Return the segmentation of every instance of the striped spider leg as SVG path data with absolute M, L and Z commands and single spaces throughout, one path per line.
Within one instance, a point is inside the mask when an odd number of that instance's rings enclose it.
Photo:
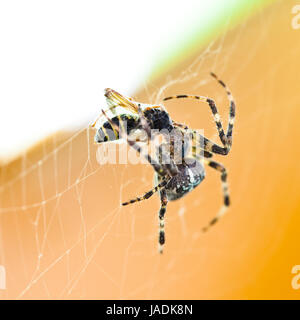
M 220 139 L 224 147 L 222 147 L 212 142 L 208 139 L 204 137 L 204 146 L 205 151 L 211 152 L 223 155 L 227 155 L 231 149 L 232 143 L 232 139 L 233 129 L 235 117 L 235 103 L 232 95 L 230 91 L 226 85 L 223 81 L 218 79 L 214 73 L 210 74 L 225 88 L 230 104 L 229 118 L 227 131 L 225 135 L 220 116 L 217 109 L 215 102 L 210 98 L 202 96 L 194 95 L 182 95 L 170 96 L 163 99 L 163 101 L 167 101 L 173 99 L 180 99 L 184 98 L 193 99 L 204 102 L 208 103 L 209 106 L 213 115 Z
M 223 147 L 219 146 L 202 135 L 195 130 L 191 130 L 184 124 L 174 122 L 174 125 L 184 131 L 192 132 L 192 142 L 193 140 L 192 153 L 193 157 L 197 160 L 202 160 L 207 165 L 217 170 L 221 173 L 221 179 L 224 198 L 224 203 L 215 218 L 212 219 L 207 226 L 201 230 L 205 232 L 218 221 L 220 217 L 224 215 L 230 203 L 227 179 L 227 172 L 224 166 L 220 163 L 202 158 L 209 158 L 213 157 L 213 153 L 224 155 L 227 155 L 232 145 L 232 138 L 235 115 L 235 103 L 230 91 L 224 82 L 218 79 L 214 73 L 210 74 L 225 88 L 230 104 L 229 118 L 227 131 L 225 136 L 222 124 L 215 102 L 211 99 L 206 97 L 194 95 L 178 95 L 164 98 L 163 101 L 165 101 L 173 99 L 188 98 L 194 99 L 208 103 L 209 106 L 213 114 L 216 125 Z M 202 154 L 196 153 L 200 151 Z
M 225 167 L 222 164 L 212 160 L 208 159 L 206 154 L 202 154 L 200 155 L 196 153 L 196 149 L 193 149 L 193 157 L 198 160 L 202 160 L 205 164 L 218 171 L 221 173 L 221 179 L 223 195 L 224 200 L 223 204 L 217 214 L 208 224 L 208 225 L 202 228 L 202 231 L 205 232 L 209 230 L 211 226 L 213 226 L 221 217 L 225 215 L 230 204 L 230 200 L 229 191 L 227 180 L 227 171 Z M 213 156 L 211 153 L 209 157 Z M 204 155 L 204 160 L 203 158 Z
M 226 212 L 230 203 L 229 193 L 227 179 L 227 172 L 225 167 L 221 164 L 215 161 L 205 159 L 204 162 L 209 166 L 215 169 L 221 173 L 222 191 L 223 189 L 224 202 L 222 206 L 216 216 L 210 221 L 208 225 L 201 229 L 204 232 L 208 231 L 210 227 L 214 225 Z
M 165 221 L 164 217 L 166 212 L 166 208 L 167 206 L 168 200 L 165 189 L 161 189 L 160 192 L 160 198 L 161 204 L 159 212 L 159 251 L 162 255 L 163 251 L 163 247 L 165 243 Z

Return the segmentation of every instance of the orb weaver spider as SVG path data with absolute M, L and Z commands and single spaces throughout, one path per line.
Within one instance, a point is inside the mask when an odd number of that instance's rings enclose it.
M 97 126 L 98 119 L 91 127 L 96 127 L 95 142 L 100 143 L 111 141 L 126 137 L 127 143 L 139 153 L 143 153 L 141 146 L 129 136 L 138 129 L 143 129 L 150 141 L 152 139 L 151 132 L 154 129 L 163 130 L 170 133 L 175 129 L 183 134 L 189 132 L 192 136 L 192 155 L 187 157 L 183 156 L 182 162 L 178 164 L 175 160 L 175 155 L 177 151 L 174 141 L 174 135 L 172 135 L 168 145 L 170 152 L 169 162 L 164 160 L 164 155 L 163 148 L 167 143 L 159 145 L 157 155 L 158 161 L 154 159 L 148 154 L 144 155 L 147 160 L 153 168 L 155 172 L 157 183 L 155 187 L 141 196 L 121 204 L 124 206 L 140 201 L 148 199 L 157 192 L 159 192 L 161 205 L 158 213 L 159 221 L 159 252 L 162 253 L 165 242 L 165 214 L 168 201 L 173 201 L 181 198 L 199 185 L 205 177 L 204 163 L 205 164 L 220 172 L 224 201 L 223 205 L 218 213 L 202 230 L 205 232 L 218 221 L 220 217 L 224 215 L 230 203 L 227 179 L 227 171 L 223 165 L 210 159 L 214 154 L 227 155 L 231 148 L 233 131 L 235 116 L 235 103 L 232 94 L 224 82 L 218 79 L 214 72 L 210 75 L 215 78 L 226 91 L 230 105 L 228 126 L 225 134 L 220 117 L 214 100 L 204 96 L 184 94 L 166 97 L 162 101 L 168 101 L 174 99 L 193 99 L 207 103 L 213 115 L 214 119 L 222 146 L 215 143 L 205 137 L 195 130 L 189 128 L 183 124 L 175 122 L 171 119 L 165 108 L 161 105 L 152 105 L 135 102 L 132 98 L 128 98 L 111 89 L 105 89 L 105 94 L 110 111 L 114 110 L 112 116 L 108 116 L 104 110 L 101 110 L 105 120 Z M 194 145 L 199 145 L 201 139 L 201 156 Z M 126 121 L 126 129 L 124 124 Z

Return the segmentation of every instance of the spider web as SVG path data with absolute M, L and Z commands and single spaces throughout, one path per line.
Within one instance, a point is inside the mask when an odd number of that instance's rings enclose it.
M 234 134 L 233 151 L 228 158 L 217 159 L 229 169 L 229 180 L 233 202 L 228 214 L 210 233 L 202 235 L 200 230 L 215 215 L 222 203 L 222 197 L 219 174 L 207 169 L 207 178 L 196 190 L 181 200 L 168 205 L 166 217 L 166 243 L 164 256 L 157 253 L 159 200 L 157 196 L 138 204 L 122 208 L 119 203 L 142 194 L 153 187 L 153 171 L 149 165 L 115 164 L 99 165 L 96 159 L 97 147 L 93 142 L 94 129 L 83 128 L 66 138 L 58 134 L 43 142 L 38 151 L 28 150 L 14 165 L 3 167 L 1 171 L 0 202 L 0 263 L 5 266 L 7 274 L 7 289 L 1 292 L 3 298 L 95 298 L 99 299 L 170 298 L 198 298 L 223 297 L 239 290 L 241 285 L 234 281 L 231 287 L 220 286 L 221 279 L 233 275 L 228 271 L 232 263 L 236 272 L 243 260 L 253 256 L 248 239 L 236 243 L 236 238 L 242 238 L 241 232 L 233 227 L 248 187 L 242 182 L 249 179 L 251 166 L 244 166 L 235 179 L 230 176 L 235 167 L 230 163 L 242 141 L 237 137 L 241 131 L 247 131 L 250 139 L 255 133 L 251 123 L 266 116 L 270 109 L 255 107 L 245 117 L 239 116 L 241 106 L 250 96 L 257 95 L 257 101 L 270 105 L 271 90 L 266 94 L 266 83 L 279 66 L 268 66 L 264 76 L 248 87 L 240 85 L 239 80 L 255 62 L 256 57 L 276 22 L 276 15 L 282 2 L 277 3 L 263 12 L 257 12 L 254 18 L 246 19 L 235 28 L 231 29 L 231 16 L 223 27 L 222 34 L 211 41 L 191 59 L 181 64 L 167 76 L 155 81 L 146 81 L 135 99 L 147 103 L 159 102 L 166 95 L 185 93 L 206 95 L 215 98 L 225 125 L 228 114 L 228 104 L 224 91 L 209 76 L 210 71 L 216 72 L 229 86 L 235 97 L 241 92 L 237 100 L 237 128 Z M 214 124 L 206 107 L 187 101 L 185 105 L 169 102 L 166 107 L 174 120 L 185 123 L 196 129 L 203 129 L 208 137 L 217 141 Z M 224 249 L 235 246 L 235 254 L 230 261 L 224 260 Z M 263 260 L 257 263 L 258 271 L 276 246 L 276 238 Z M 251 218 L 258 232 L 262 229 L 257 216 Z M 241 56 L 239 50 L 248 46 L 249 38 L 252 42 L 247 51 L 247 56 Z M 255 272 L 243 276 L 246 283 L 251 282 L 255 276 Z M 226 236 L 232 228 L 235 238 L 226 240 Z M 191 289 L 195 277 L 200 284 Z M 209 271 L 211 276 L 202 275 L 202 270 Z M 250 155 L 248 161 L 253 162 L 255 157 Z M 262 148 L 266 141 L 262 138 L 260 142 Z M 246 221 L 250 221 L 250 215 L 246 216 Z M 223 272 L 219 272 L 221 261 Z M 242 61 L 237 67 L 236 60 Z

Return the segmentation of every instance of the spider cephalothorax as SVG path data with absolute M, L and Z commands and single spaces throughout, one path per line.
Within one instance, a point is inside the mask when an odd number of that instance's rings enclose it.
M 174 127 L 171 119 L 168 113 L 164 110 L 163 111 L 160 107 L 154 108 L 156 107 L 152 108 L 147 108 L 143 113 L 145 118 L 146 118 L 150 128 L 156 130 L 166 130 L 170 132 L 174 129 Z
M 225 88 L 230 104 L 228 127 L 225 134 L 214 100 L 203 96 L 193 95 L 179 95 L 167 97 L 163 101 L 188 98 L 207 103 L 213 115 L 222 147 L 203 136 L 197 131 L 189 128 L 185 125 L 172 121 L 169 115 L 163 106 L 141 104 L 121 95 L 112 89 L 106 89 L 105 94 L 109 108 L 107 112 L 102 111 L 104 116 L 99 124 L 95 122 L 92 126 L 97 128 L 95 139 L 96 143 L 115 140 L 123 137 L 127 139 L 128 144 L 138 152 L 145 154 L 136 140 L 132 139 L 131 134 L 142 129 L 146 133 L 148 142 L 154 140 L 151 132 L 157 130 L 163 136 L 164 140 L 157 148 L 156 156 L 157 160 L 146 153 L 145 157 L 154 169 L 157 183 L 155 187 L 142 196 L 123 203 L 125 205 L 150 198 L 154 193 L 159 192 L 160 196 L 161 206 L 158 214 L 159 218 L 159 238 L 160 252 L 162 253 L 165 241 L 164 220 L 167 203 L 181 198 L 198 186 L 203 180 L 205 176 L 204 163 L 220 172 L 224 199 L 223 206 L 218 213 L 202 231 L 207 231 L 209 227 L 216 223 L 221 216 L 225 213 L 225 209 L 229 206 L 229 195 L 227 181 L 227 171 L 222 164 L 209 159 L 215 154 L 227 155 L 232 145 L 232 138 L 235 115 L 235 105 L 232 95 L 224 82 L 218 79 L 214 73 L 210 74 Z

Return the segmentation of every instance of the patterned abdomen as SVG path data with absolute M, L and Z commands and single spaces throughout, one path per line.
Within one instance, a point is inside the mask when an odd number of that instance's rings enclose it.
M 177 166 L 179 171 L 179 172 L 176 176 L 172 177 L 168 184 L 167 184 L 165 188 L 167 196 L 170 201 L 179 199 L 198 186 L 205 177 L 205 170 L 203 165 L 198 161 L 194 159 L 184 159 L 187 163 L 181 164 Z

